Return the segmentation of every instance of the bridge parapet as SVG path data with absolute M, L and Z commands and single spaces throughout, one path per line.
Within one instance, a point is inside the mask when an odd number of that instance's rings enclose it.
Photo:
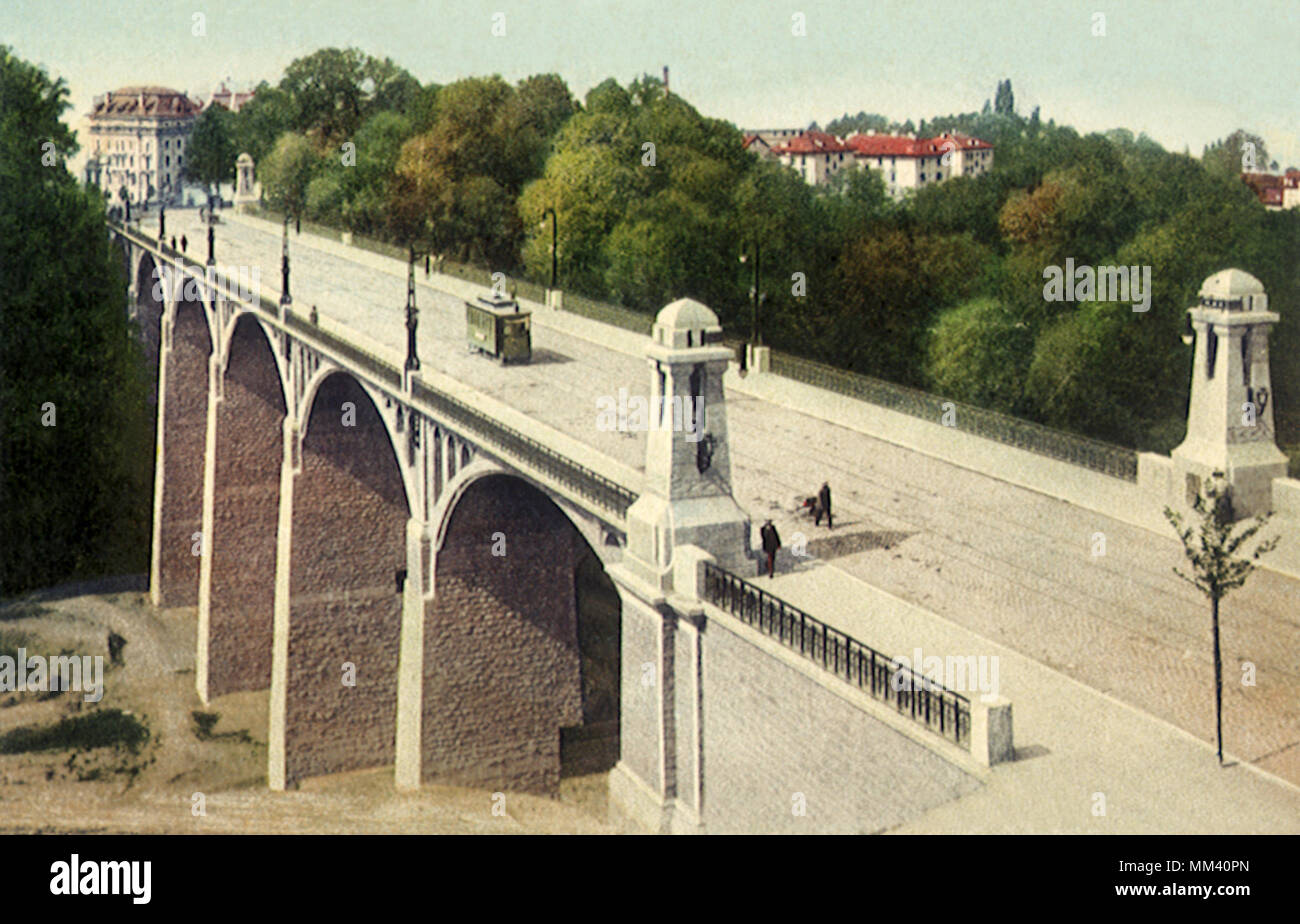
M 437 373 L 404 375 L 400 358 L 381 356 L 379 348 L 363 345 L 361 335 L 329 329 L 329 325 L 301 316 L 218 268 L 201 264 L 138 229 L 110 220 L 108 226 L 136 247 L 154 254 L 160 263 L 201 285 L 215 350 L 223 351 L 237 318 L 245 312 L 254 313 L 282 358 L 284 392 L 290 403 L 290 417 L 304 425 L 310 384 L 335 368 L 355 375 L 388 414 L 396 454 L 407 469 L 408 489 L 414 499 L 430 493 L 420 482 L 417 454 L 421 433 L 439 430 L 458 434 L 462 443 L 471 444 L 623 533 L 628 509 L 641 493 L 640 475 L 583 447 L 582 462 L 546 444 L 573 442 L 539 422 L 529 420 L 526 433 L 434 383 Z

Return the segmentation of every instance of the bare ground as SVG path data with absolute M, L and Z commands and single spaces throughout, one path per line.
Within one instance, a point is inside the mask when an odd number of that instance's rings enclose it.
M 267 692 L 223 696 L 204 708 L 194 687 L 195 613 L 193 609 L 156 610 L 138 591 L 48 598 L 36 596 L 0 605 L 0 642 L 25 641 L 29 654 L 69 652 L 104 656 L 104 698 L 98 703 L 85 702 L 82 693 L 0 693 L 0 737 L 20 726 L 50 726 L 65 717 L 90 714 L 95 710 L 122 709 L 148 726 L 149 740 L 134 751 L 124 746 L 0 754 L 0 833 L 414 833 L 447 834 L 526 833 L 615 833 L 631 829 L 608 815 L 606 777 L 602 774 L 564 779 L 558 799 L 522 793 L 504 793 L 504 804 L 489 791 L 427 784 L 417 793 L 395 792 L 392 767 L 308 780 L 293 792 L 273 793 L 266 788 Z M 127 639 L 121 665 L 110 666 L 106 641 L 110 630 Z M 211 735 L 201 740 L 193 715 L 195 711 L 220 713 Z

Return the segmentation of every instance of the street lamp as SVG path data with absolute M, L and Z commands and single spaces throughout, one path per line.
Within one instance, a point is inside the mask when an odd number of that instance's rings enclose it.
M 543 213 L 543 220 L 542 224 L 544 227 L 546 215 L 549 214 L 551 218 L 552 230 L 551 259 L 551 274 L 550 289 L 555 290 L 557 286 L 558 230 L 558 219 L 556 211 L 553 207 L 547 207 Z
M 415 289 L 415 267 L 417 253 L 413 243 L 409 247 L 408 265 L 407 296 L 405 309 L 408 338 L 407 347 L 407 355 L 404 367 L 407 372 L 412 372 L 421 369 L 417 353 L 416 337 L 418 325 L 418 310 L 416 306 Z M 427 258 L 430 255 L 426 252 L 421 255 Z
M 748 243 L 753 253 L 753 265 L 752 284 L 749 291 L 751 302 L 751 333 L 750 344 L 753 348 L 761 344 L 758 321 L 759 308 L 766 298 L 766 294 L 760 292 L 759 287 L 760 281 L 761 247 L 758 241 L 754 239 Z M 738 259 L 743 264 L 749 262 L 749 255 L 743 251 Z M 746 357 L 742 356 L 741 366 L 743 370 L 747 366 Z
M 280 301 L 281 306 L 289 306 L 292 302 L 289 290 L 290 281 L 289 258 L 289 215 L 286 211 L 284 218 L 282 242 L 282 293 Z

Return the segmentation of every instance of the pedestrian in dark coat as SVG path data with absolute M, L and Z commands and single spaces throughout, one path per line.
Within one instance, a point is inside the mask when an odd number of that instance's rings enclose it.
M 774 577 L 774 566 L 776 554 L 781 546 L 780 536 L 772 522 L 769 518 L 761 528 L 760 533 L 762 544 L 762 548 L 767 557 L 767 569 L 770 577 Z
M 818 495 L 818 504 L 814 507 L 815 521 L 815 525 L 820 525 L 820 519 L 822 515 L 826 516 L 828 529 L 833 528 L 831 501 L 831 494 L 828 483 L 823 483 Z
M 171 239 L 171 248 L 174 252 L 177 248 L 177 238 L 173 235 Z
M 187 248 L 187 239 L 185 235 L 182 235 L 181 240 L 181 248 L 182 252 L 185 252 Z

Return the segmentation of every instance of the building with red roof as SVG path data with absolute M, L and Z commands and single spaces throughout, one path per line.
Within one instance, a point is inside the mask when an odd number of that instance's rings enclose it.
M 1241 176 L 1243 182 L 1249 186 L 1266 209 L 1277 210 L 1300 208 L 1300 170 L 1291 168 L 1281 175 L 1263 173 L 1243 172 Z
M 771 152 L 781 163 L 796 170 L 808 184 L 817 185 L 827 182 L 841 169 L 852 164 L 852 151 L 840 138 L 822 131 L 808 130 L 772 147 Z
M 202 107 L 186 94 L 167 87 L 135 85 L 120 88 L 95 98 L 92 110 L 88 115 L 90 157 L 86 166 L 86 179 L 109 191 L 116 205 L 119 190 L 125 186 L 131 201 L 143 203 L 154 197 L 171 198 L 179 192 L 183 179 L 184 154 L 193 125 Z
M 789 130 L 747 132 L 743 146 L 765 158 L 773 158 L 794 169 L 811 185 L 827 183 L 844 168 L 873 169 L 880 172 L 891 195 L 898 199 L 907 191 L 942 181 L 952 176 L 980 175 L 992 169 L 993 145 L 986 141 L 956 132 L 946 132 L 931 138 L 870 133 L 854 135 L 845 139 L 815 129 L 791 134 Z
M 930 138 L 876 134 L 858 134 L 846 139 L 846 145 L 852 150 L 857 167 L 879 171 L 890 194 L 898 198 L 907 191 L 938 183 L 953 176 L 980 175 L 989 171 L 993 162 L 993 145 L 988 142 L 955 132 L 946 132 Z

